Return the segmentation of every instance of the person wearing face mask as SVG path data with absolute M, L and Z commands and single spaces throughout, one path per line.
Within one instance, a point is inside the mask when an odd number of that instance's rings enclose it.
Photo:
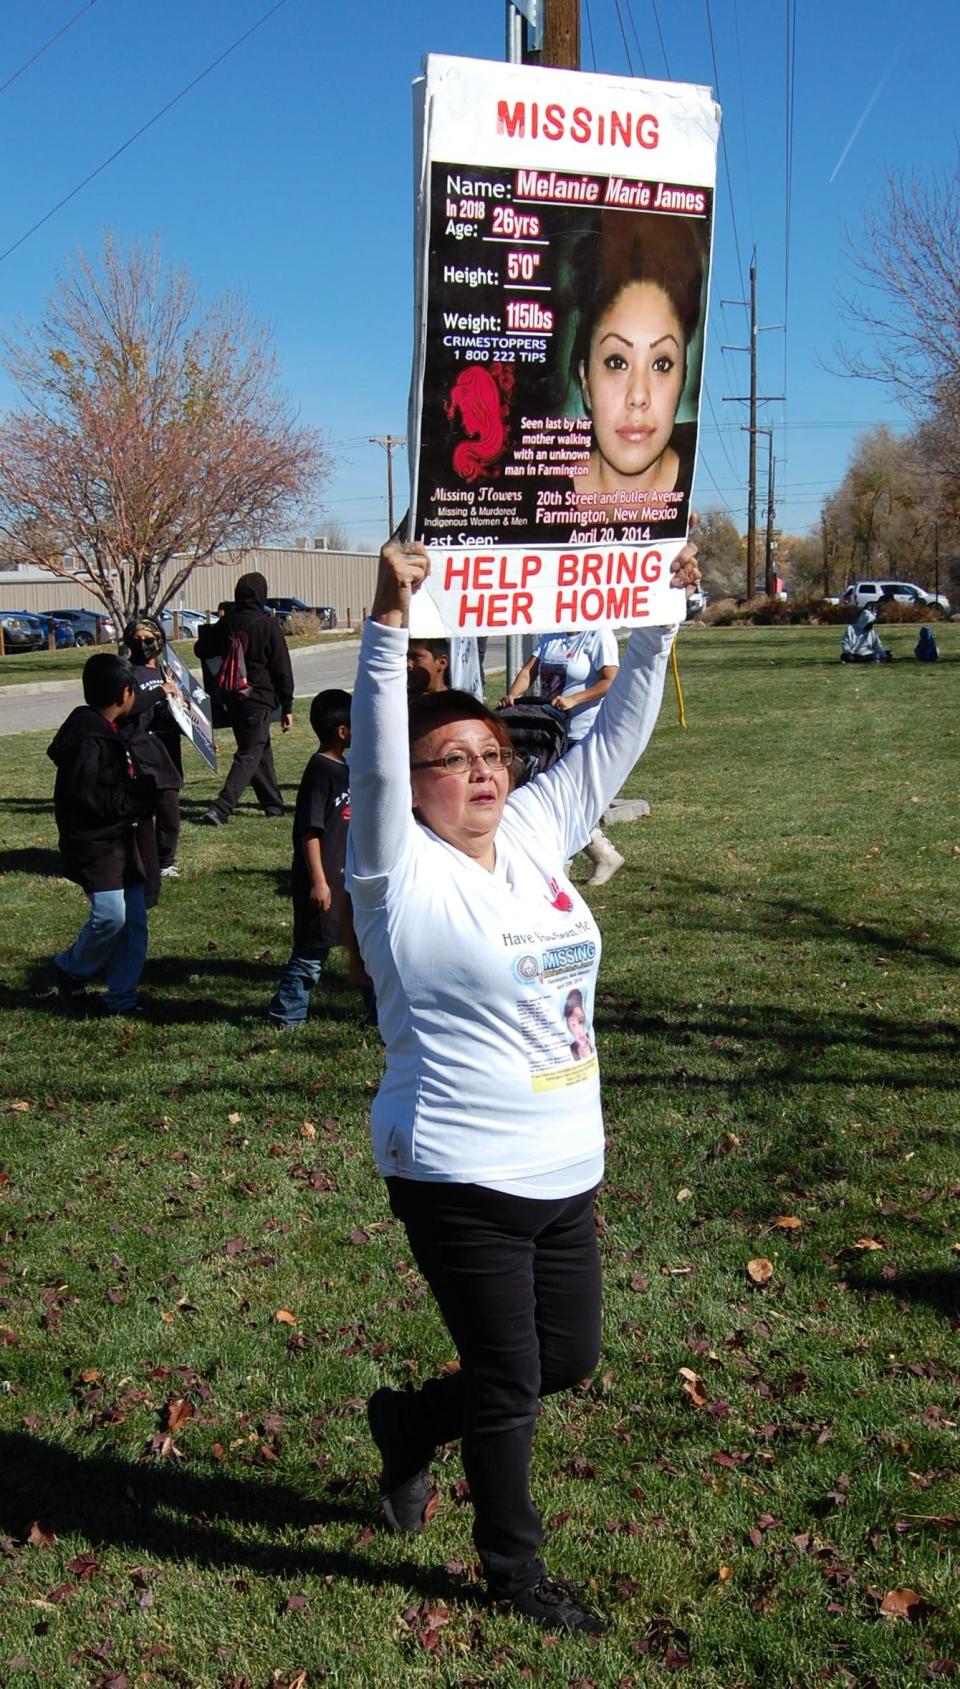
M 165 638 L 160 624 L 153 617 L 143 616 L 130 623 L 124 631 L 124 640 L 136 680 L 134 705 L 129 717 L 127 731 L 150 735 L 155 744 L 140 744 L 141 761 L 154 775 L 157 786 L 156 807 L 152 823 L 155 835 L 156 870 L 161 878 L 179 878 L 176 860 L 181 824 L 179 795 L 183 782 L 181 731 L 169 708 L 169 697 L 176 692 L 175 684 L 167 678 L 162 666 Z M 145 859 L 151 863 L 149 843 Z

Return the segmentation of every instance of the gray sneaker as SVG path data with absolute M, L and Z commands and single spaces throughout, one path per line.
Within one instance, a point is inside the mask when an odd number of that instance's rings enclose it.
M 400 1424 L 403 1393 L 384 1387 L 374 1392 L 367 1404 L 368 1425 L 383 1461 L 379 1483 L 383 1513 L 390 1530 L 395 1533 L 419 1534 L 436 1511 L 438 1496 L 430 1477 L 428 1466 L 418 1466 L 416 1457 L 411 1454 Z

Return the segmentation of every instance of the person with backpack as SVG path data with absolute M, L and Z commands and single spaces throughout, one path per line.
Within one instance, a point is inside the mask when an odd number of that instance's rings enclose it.
M 226 825 L 245 788 L 251 783 L 263 813 L 272 819 L 284 815 L 283 800 L 275 771 L 270 736 L 271 715 L 280 708 L 282 732 L 287 733 L 292 725 L 294 683 L 291 662 L 280 624 L 265 608 L 268 588 L 264 575 L 253 572 L 240 577 L 234 592 L 235 606 L 218 621 L 203 625 L 193 650 L 208 670 L 218 658 L 220 664 L 208 688 L 216 715 L 231 725 L 236 741 L 236 753 L 222 789 L 209 809 L 199 819 L 200 824 L 216 826 Z

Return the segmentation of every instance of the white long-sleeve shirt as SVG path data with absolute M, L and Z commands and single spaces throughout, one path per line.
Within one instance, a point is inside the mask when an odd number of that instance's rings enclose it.
M 496 837 L 496 866 L 492 874 L 414 819 L 411 808 L 406 687 L 407 632 L 367 621 L 351 715 L 351 806 L 347 874 L 358 941 L 375 986 L 387 1067 L 371 1115 L 374 1155 L 381 1174 L 426 1181 L 476 1183 L 533 1194 L 571 1195 L 595 1182 L 602 1170 L 603 1128 L 592 1024 L 601 936 L 589 908 L 565 874 L 565 862 L 579 851 L 648 742 L 659 711 L 672 630 L 635 630 L 621 668 L 592 729 L 559 763 L 508 797 Z M 570 1021 L 579 994 L 590 1049 L 586 1055 Z

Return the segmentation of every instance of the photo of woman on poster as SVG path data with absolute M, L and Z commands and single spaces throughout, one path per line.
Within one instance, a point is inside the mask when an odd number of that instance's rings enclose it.
M 594 1046 L 588 1034 L 583 996 L 580 988 L 573 988 L 568 994 L 563 1011 L 568 1031 L 571 1036 L 570 1051 L 574 1061 L 583 1061 L 594 1054 Z
M 678 493 L 680 498 L 659 500 L 666 517 L 680 517 L 691 485 L 696 424 L 676 421 L 690 371 L 690 352 L 700 325 L 704 267 L 701 247 L 689 223 L 681 218 L 623 212 L 604 213 L 600 236 L 584 238 L 573 258 L 579 308 L 569 367 L 592 425 L 591 451 L 585 471 L 571 480 L 579 505 L 612 521 L 625 520 L 649 502 L 648 495 Z

